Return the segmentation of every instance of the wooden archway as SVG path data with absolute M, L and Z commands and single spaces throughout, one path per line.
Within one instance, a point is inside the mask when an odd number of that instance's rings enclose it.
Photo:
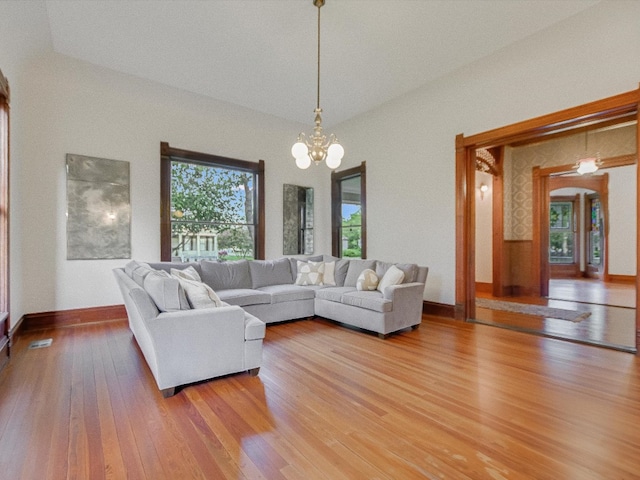
M 640 87 L 638 89 L 611 97 L 485 132 L 465 137 L 463 133 L 456 136 L 456 296 L 455 315 L 457 319 L 471 319 L 475 317 L 475 177 L 476 149 L 485 148 L 500 147 L 523 141 L 531 141 L 535 139 L 547 139 L 553 136 L 573 134 L 578 129 L 603 123 L 622 122 L 637 120 L 640 107 Z M 636 308 L 636 347 L 640 342 L 640 309 Z M 636 155 L 640 150 L 640 123 L 636 123 Z M 541 269 L 539 249 L 533 260 L 533 269 Z M 640 242 L 637 242 L 637 261 L 636 270 L 640 273 Z M 640 298 L 640 275 L 636 275 L 636 298 Z M 640 208 L 637 208 L 637 234 L 640 239 Z M 640 193 L 640 168 L 636 180 L 636 188 Z

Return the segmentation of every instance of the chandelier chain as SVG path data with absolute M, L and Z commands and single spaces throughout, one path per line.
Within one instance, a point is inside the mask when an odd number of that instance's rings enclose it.
M 317 37 L 317 109 L 320 109 L 320 20 L 321 4 L 318 8 L 318 14 Z

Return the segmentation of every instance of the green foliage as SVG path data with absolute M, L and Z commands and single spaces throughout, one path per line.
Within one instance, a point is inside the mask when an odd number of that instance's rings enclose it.
M 342 253 L 342 257 L 357 258 L 361 258 L 362 253 L 360 248 L 354 249 L 349 248 L 349 249 L 344 250 Z
M 358 210 L 342 221 L 342 236 L 347 238 L 347 248 L 342 251 L 342 256 L 347 257 L 361 257 L 361 211 L 359 208 Z
M 244 224 L 253 224 L 253 174 L 234 170 L 172 161 L 171 187 L 172 237 L 177 238 L 180 234 L 183 241 L 172 247 L 175 255 L 179 255 L 187 243 L 192 243 L 196 235 L 203 233 L 217 234 L 224 243 L 218 245 L 218 249 L 229 248 L 237 249 L 239 254 L 253 255 L 253 238 Z M 222 235 L 229 232 L 227 236 Z

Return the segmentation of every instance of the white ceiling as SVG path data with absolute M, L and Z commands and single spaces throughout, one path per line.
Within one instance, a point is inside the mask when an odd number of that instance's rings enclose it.
M 51 0 L 46 3 L 54 51 L 59 53 L 115 70 L 246 107 L 293 121 L 312 124 L 316 98 L 317 9 L 311 0 L 245 0 L 65 1 Z M 596 4 L 600 0 L 328 0 L 322 9 L 321 104 L 325 126 L 341 122 L 406 93 Z

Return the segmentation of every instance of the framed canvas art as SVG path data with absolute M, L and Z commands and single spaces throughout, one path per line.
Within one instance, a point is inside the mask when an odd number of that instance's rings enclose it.
M 96 259 L 118 259 L 131 258 L 130 221 L 131 214 L 130 203 L 130 181 L 129 162 L 84 156 L 75 154 L 66 154 L 67 191 L 67 260 Z

